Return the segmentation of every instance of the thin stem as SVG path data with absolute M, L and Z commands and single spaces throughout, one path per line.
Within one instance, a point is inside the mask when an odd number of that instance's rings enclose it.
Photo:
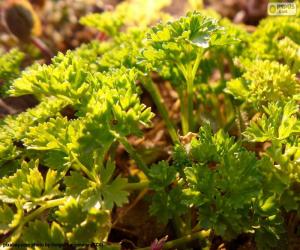
M 175 235 L 178 237 L 180 237 L 184 235 L 185 235 L 185 226 L 183 225 L 184 223 L 180 216 L 179 215 L 175 215 L 172 219 L 172 223 L 175 231 Z
M 180 105 L 181 119 L 181 123 L 183 135 L 186 135 L 189 131 L 188 120 L 187 116 L 185 100 L 183 91 L 181 90 L 179 90 Z
M 236 114 L 238 121 L 238 125 L 239 133 L 241 136 L 244 130 L 245 130 L 245 126 L 241 112 L 240 107 L 236 107 L 235 110 L 236 108 Z
M 200 63 L 203 53 L 198 53 L 197 56 L 196 60 L 193 67 L 192 74 L 194 80 L 195 77 Z
M 150 182 L 147 180 L 143 181 L 142 181 L 135 183 L 128 183 L 125 187 L 126 190 L 128 191 L 139 190 L 143 189 L 148 188 Z
M 187 67 L 182 64 L 182 63 L 178 63 L 177 66 L 183 75 L 186 80 L 187 78 L 189 73 L 188 72 L 186 68 Z
M 191 231 L 192 217 L 192 212 L 190 208 L 187 213 L 184 216 L 184 220 L 185 222 L 183 226 L 184 226 L 184 230 L 187 232 L 190 232 Z
M 188 124 L 188 128 L 189 126 L 188 132 L 193 131 L 194 124 L 193 109 L 193 85 L 194 79 L 191 77 L 189 77 L 187 81 L 187 93 L 186 97 L 187 101 L 187 110 Z
M 36 37 L 31 37 L 31 41 L 40 51 L 43 55 L 47 61 L 47 63 L 50 63 L 51 61 L 51 59 L 54 55 L 43 41 Z
M 195 121 L 193 113 L 194 109 L 193 101 L 193 97 L 194 93 L 193 92 L 194 82 L 197 72 L 203 53 L 198 52 L 196 59 L 192 67 L 190 64 L 185 67 L 183 65 L 179 65 L 179 68 L 182 72 L 185 77 L 187 82 L 187 87 L 186 92 L 183 96 L 180 92 L 181 109 L 182 125 L 183 134 L 185 135 L 189 132 L 194 130 L 195 125 Z M 190 230 L 191 220 L 191 211 L 188 211 L 186 215 L 187 223 L 183 224 L 180 218 L 175 218 L 174 222 L 177 233 L 181 235 L 184 232 Z
M 40 207 L 34 211 L 23 218 L 22 223 L 23 224 L 25 224 L 30 221 L 37 217 L 39 215 L 47 209 L 54 207 L 60 206 L 61 205 L 65 203 L 67 199 L 65 198 L 59 198 L 61 199 L 50 200 L 46 202 Z
M 231 128 L 235 122 L 236 119 L 237 118 L 233 115 L 226 123 L 223 127 L 224 131 L 228 132 Z
M 181 246 L 198 239 L 201 240 L 203 240 L 209 237 L 211 231 L 209 230 L 203 231 L 205 230 L 190 234 L 175 240 L 167 242 L 163 247 L 164 250 L 170 249 L 174 249 L 177 247 Z M 143 248 L 139 248 L 135 250 L 151 250 L 151 247 L 147 247 Z
M 188 76 L 187 81 L 187 89 L 188 107 L 188 117 L 189 129 L 192 133 L 194 129 L 194 119 L 195 121 L 193 114 L 193 93 L 194 95 L 193 90 L 194 82 L 199 65 L 202 57 L 202 53 L 198 53 L 197 56 L 196 60 L 193 66 L 191 74 Z
M 148 176 L 148 172 L 149 170 L 147 166 L 140 155 L 137 152 L 132 145 L 128 142 L 127 138 L 122 136 L 115 131 L 111 130 L 110 131 L 115 138 L 125 147 L 125 149 L 135 161 L 139 168 L 144 172 L 146 176 Z
M 185 66 L 181 64 L 178 64 L 178 67 L 182 73 L 185 78 L 187 86 L 186 91 L 182 96 L 181 101 L 181 106 L 183 106 L 181 110 L 181 115 L 183 119 L 187 119 L 187 124 L 183 123 L 186 121 L 182 120 L 183 134 L 187 134 L 189 132 L 194 130 L 194 119 L 195 121 L 193 114 L 193 90 L 194 82 L 199 65 L 203 54 L 203 52 L 198 52 L 196 59 L 192 66 L 190 63 L 189 65 Z
M 17 110 L 16 110 L 12 107 L 8 105 L 1 99 L 0 100 L 0 108 L 6 111 L 10 114 L 14 114 L 17 113 Z
M 174 126 L 171 120 L 170 119 L 167 109 L 165 105 L 164 100 L 161 96 L 159 91 L 157 87 L 149 77 L 145 77 L 143 83 L 144 86 L 151 96 L 156 106 L 166 125 L 167 129 L 174 144 L 178 143 L 179 141 L 179 139 Z
M 47 201 L 40 207 L 23 218 L 16 230 L 14 231 L 9 240 L 10 240 L 11 243 L 15 243 L 21 235 L 23 227 L 30 221 L 31 221 L 37 217 L 46 210 L 53 207 L 56 207 L 65 203 L 66 202 L 66 198 L 62 198 L 58 199 Z
M 84 166 L 75 155 L 71 152 L 71 154 L 75 162 L 76 162 L 80 169 L 81 170 L 86 174 L 89 178 L 97 183 L 101 183 L 100 182 L 99 178 Z
M 181 122 L 182 130 L 183 135 L 187 134 L 189 131 L 188 117 L 187 104 L 187 99 L 185 91 L 179 88 L 178 93 L 179 93 L 180 103 Z M 185 79 L 187 79 L 189 74 L 186 65 L 185 67 L 182 63 L 178 63 L 177 66 L 179 70 L 180 70 Z

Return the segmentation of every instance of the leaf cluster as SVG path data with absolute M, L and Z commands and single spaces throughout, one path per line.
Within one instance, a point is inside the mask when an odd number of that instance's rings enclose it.
M 0 60 L 0 94 L 3 95 L 9 88 L 12 81 L 20 75 L 20 67 L 25 55 L 20 51 L 17 49 L 12 49 L 12 50 L 4 54 L 1 53 Z
M 238 100 L 242 101 L 254 106 L 257 110 L 261 110 L 263 106 L 270 102 L 279 101 L 286 101 L 297 98 L 297 94 L 299 91 L 299 83 L 295 74 L 292 73 L 289 66 L 281 64 L 275 61 L 263 60 L 259 60 L 251 61 L 249 59 L 241 61 L 241 67 L 244 72 L 242 76 L 231 80 L 227 82 L 227 87 L 226 91 L 234 96 Z

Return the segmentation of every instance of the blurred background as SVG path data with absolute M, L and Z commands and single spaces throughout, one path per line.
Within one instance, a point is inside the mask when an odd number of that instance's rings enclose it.
M 117 0 L 0 0 L 1 13 L 0 36 L 0 49 L 6 51 L 13 47 L 17 46 L 33 55 L 38 57 L 38 53 L 31 44 L 17 37 L 19 35 L 10 30 L 8 26 L 15 27 L 17 33 L 22 33 L 27 27 L 22 27 L 23 18 L 20 21 L 20 16 L 24 15 L 20 9 L 14 13 L 8 13 L 13 17 L 7 18 L 7 8 L 12 5 L 20 5 L 34 13 L 36 20 L 34 21 L 40 23 L 36 28 L 35 33 L 47 46 L 54 55 L 59 51 L 65 52 L 66 50 L 74 48 L 85 42 L 89 41 L 96 37 L 96 31 L 82 26 L 79 22 L 79 18 L 89 13 L 99 13 L 112 10 L 119 4 L 123 2 L 128 2 L 134 4 L 141 0 L 129 0 L 125 1 Z M 244 23 L 250 25 L 256 25 L 262 18 L 266 16 L 267 5 L 268 1 L 264 0 L 224 0 L 220 1 L 216 0 L 170 0 L 168 5 L 163 10 L 174 16 L 179 16 L 183 14 L 188 10 L 194 8 L 211 8 L 218 12 L 221 16 L 227 17 L 237 23 Z M 11 23 L 7 23 L 7 19 L 10 19 Z

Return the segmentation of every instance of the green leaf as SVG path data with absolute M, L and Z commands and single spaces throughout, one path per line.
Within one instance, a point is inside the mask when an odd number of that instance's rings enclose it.
M 22 168 L 17 170 L 17 171 L 14 175 L 7 177 L 1 179 L 0 182 L 1 186 L 0 187 L 0 199 L 5 202 L 8 203 L 14 203 L 17 198 L 23 194 L 24 196 L 24 193 L 20 191 L 23 185 L 27 180 L 27 176 L 29 173 L 29 168 L 28 164 L 24 162 L 22 165 Z
M 279 16 L 278 18 L 274 18 L 270 16 L 261 21 L 257 28 L 251 37 L 251 41 L 247 50 L 246 56 L 250 58 L 259 58 L 273 60 L 282 60 L 282 51 L 280 48 L 280 41 L 285 38 L 288 38 L 294 42 L 299 44 L 300 37 L 299 34 L 300 30 L 299 19 L 299 14 L 294 16 Z
M 280 102 L 270 103 L 265 109 L 265 114 L 261 115 L 263 116 L 255 122 L 252 121 L 249 126 L 244 133 L 245 136 L 248 140 L 253 141 L 263 142 L 268 140 L 273 141 L 279 141 L 284 140 L 293 135 L 300 133 L 300 123 L 296 115 L 298 111 L 298 106 L 293 100 L 285 103 Z
M 33 108 L 28 109 L 24 112 L 17 115 L 9 115 L 5 117 L 0 126 L 0 163 L 8 161 L 13 159 L 23 154 L 24 149 L 23 140 L 28 130 L 36 125 L 40 122 L 44 122 L 51 116 L 60 116 L 59 110 L 67 103 L 62 101 L 55 98 L 46 98 L 39 104 Z
M 247 85 L 244 79 L 238 78 L 234 79 L 233 79 L 227 82 L 227 87 L 225 90 L 225 92 L 231 94 L 235 99 L 242 100 L 242 101 L 247 100 L 248 94 L 249 96 L 249 91 L 247 87 Z
M 63 205 L 59 206 L 59 209 L 55 212 L 56 218 L 62 226 L 65 232 L 69 243 L 79 243 L 83 244 L 95 242 L 100 243 L 106 238 L 110 229 L 110 213 L 106 210 L 100 210 L 96 208 L 93 208 L 88 211 L 84 210 L 82 205 L 76 199 L 71 198 Z
M 80 23 L 86 26 L 96 28 L 96 29 L 105 33 L 113 37 L 117 35 L 119 30 L 124 23 L 123 19 L 124 19 L 123 15 L 121 15 L 121 13 L 109 11 L 110 12 L 105 12 L 101 14 L 95 13 L 97 14 L 90 14 L 80 19 Z
M 195 11 L 187 14 L 186 16 L 174 21 L 171 21 L 165 24 L 159 24 L 153 27 L 147 34 L 147 38 L 142 50 L 142 56 L 139 61 L 139 64 L 144 66 L 147 70 L 153 70 L 159 73 L 166 78 L 172 78 L 172 83 L 176 82 L 180 82 L 180 78 L 188 79 L 187 73 L 196 62 L 196 58 L 201 54 L 203 58 L 204 51 L 208 50 L 216 46 L 223 46 L 230 43 L 233 40 L 226 36 L 223 28 L 218 23 L 216 19 L 203 15 L 199 12 Z
M 56 196 L 60 193 L 58 185 L 54 186 L 55 182 L 53 174 L 54 174 L 53 170 L 49 170 L 49 173 L 46 174 L 46 184 L 41 173 L 38 168 L 40 162 L 36 161 L 31 161 L 28 163 L 24 161 L 19 169 L 11 176 L 3 178 L 0 181 L 1 186 L 0 189 L 0 199 L 5 202 L 9 203 L 13 203 L 20 199 L 24 201 L 40 201 L 48 198 L 48 199 Z
M 287 37 L 283 38 L 285 39 L 280 40 L 279 44 L 278 44 L 280 52 L 280 56 L 282 57 L 285 62 L 290 68 L 293 73 L 298 73 L 300 70 L 300 45 L 294 42 L 294 41 Z
M 29 170 L 29 174 L 27 176 L 27 183 L 24 183 L 23 187 L 22 188 L 25 194 L 29 194 L 31 198 L 32 197 L 37 197 L 41 196 L 42 193 L 44 188 L 44 182 L 43 178 L 41 174 L 38 170 L 39 169 L 35 168 Z
M 53 242 L 58 243 L 64 243 L 65 239 L 64 238 L 64 232 L 62 228 L 55 222 L 53 222 L 51 226 L 51 237 L 53 240 Z
M 228 82 L 226 91 L 234 96 L 234 98 L 241 100 L 253 106 L 259 110 L 271 102 L 282 101 L 288 101 L 294 98 L 294 97 L 299 91 L 299 86 L 295 74 L 293 74 L 287 65 L 283 65 L 275 61 L 256 59 L 255 61 L 247 59 L 240 60 L 237 60 L 237 62 L 244 72 L 241 78 L 233 79 Z
M 64 179 L 64 182 L 66 186 L 66 194 L 73 196 L 79 196 L 83 190 L 88 188 L 89 184 L 89 180 L 82 176 L 79 172 L 75 171 L 71 171 L 70 176 L 66 176 Z
M 13 80 L 19 76 L 20 74 L 20 66 L 25 57 L 24 53 L 23 53 L 17 49 L 13 49 L 8 52 L 9 53 L 2 54 L 1 52 L 0 61 L 0 95 L 5 94 L 5 93 L 9 88 Z
M 176 187 L 174 188 L 167 192 L 167 191 L 161 189 L 155 193 L 151 199 L 151 204 L 149 210 L 150 214 L 156 216 L 158 220 L 164 224 L 165 224 L 169 221 L 167 220 L 174 218 L 175 216 L 179 216 L 183 214 L 188 210 L 187 206 L 185 202 L 186 198 L 180 187 Z
M 126 190 L 126 185 L 127 187 L 128 179 L 118 176 L 110 181 L 106 183 L 104 182 L 99 185 L 94 183 L 88 188 L 82 191 L 80 198 L 84 203 L 83 210 L 88 210 L 95 207 L 97 208 L 99 207 L 107 209 L 112 209 L 114 205 L 121 206 L 129 200 L 127 198 L 129 194 Z
M 169 164 L 165 161 L 162 161 L 157 164 L 152 165 L 149 172 L 150 182 L 150 187 L 155 190 L 159 190 L 163 189 L 168 186 L 175 180 L 176 176 L 176 170 L 174 167 L 167 165 Z
M 56 171 L 49 169 L 46 175 L 45 181 L 45 185 L 44 192 L 45 194 L 49 194 L 53 193 L 53 194 L 57 193 L 58 195 L 59 191 L 59 185 L 56 185 L 59 179 L 59 175 L 58 175 L 57 171 Z
M 26 243 L 29 244 L 35 244 L 33 243 L 39 244 L 43 243 L 51 245 L 52 244 L 62 244 L 65 242 L 64 238 L 64 232 L 62 228 L 56 222 L 52 222 L 50 227 L 48 223 L 44 221 L 36 220 L 32 222 L 29 222 L 28 226 L 24 228 L 21 239 Z M 50 246 L 54 249 L 59 249 L 59 247 Z
M 67 118 L 55 118 L 57 119 L 50 118 L 49 122 L 41 123 L 37 126 L 30 129 L 26 136 L 24 140 L 25 145 L 30 149 L 39 150 L 58 150 L 67 153 L 72 149 L 77 147 L 77 141 L 81 134 L 80 133 L 83 128 L 83 124 L 76 120 L 68 122 Z
M 101 183 L 106 184 L 110 181 L 114 172 L 115 168 L 115 163 L 114 163 L 109 159 L 106 164 L 106 167 L 103 166 L 100 170 L 100 177 Z
M 11 229 L 10 224 L 13 220 L 14 216 L 14 211 L 7 205 L 5 204 L 0 207 L 0 232 L 1 234 L 5 234 Z
M 265 250 L 272 249 L 282 249 L 286 246 L 288 245 L 286 232 L 285 232 L 283 220 L 281 216 L 280 215 L 276 215 L 274 216 L 270 216 L 265 218 L 259 222 L 260 226 L 257 230 L 256 228 L 255 237 L 255 241 L 258 248 L 259 249 Z
M 218 156 L 217 148 L 213 140 L 213 136 L 212 131 L 209 125 L 207 124 L 200 128 L 199 135 L 199 139 L 192 139 L 189 146 L 190 147 L 189 152 L 193 159 L 203 162 L 213 162 L 217 160 Z
M 273 208 L 277 208 L 276 196 L 274 195 L 275 196 L 271 196 L 265 200 L 263 204 L 261 205 L 261 209 L 264 213 L 268 213 L 273 210 L 275 209 Z
M 122 178 L 118 176 L 118 177 L 113 180 L 110 184 L 106 185 L 105 185 L 100 189 L 103 196 L 104 201 L 106 209 L 112 209 L 114 204 L 118 206 L 122 206 L 123 204 L 128 202 L 127 198 L 129 194 L 125 189 L 127 183 L 128 183 L 127 179 L 123 178 Z
M 82 205 L 77 202 L 74 198 L 70 198 L 64 205 L 59 206 L 58 210 L 55 213 L 56 216 L 61 225 L 68 230 L 70 230 L 74 227 L 81 224 L 85 219 L 87 215 L 87 212 L 83 211 L 82 206 Z
M 94 243 L 103 243 L 103 242 L 107 237 L 111 226 L 109 213 L 106 211 L 102 211 L 95 210 L 91 211 L 86 219 L 81 225 L 76 227 L 72 229 L 72 231 L 67 233 L 68 239 L 71 244 Z
M 230 239 L 243 232 L 251 229 L 252 223 L 248 213 L 253 210 L 252 203 L 261 192 L 262 180 L 263 176 L 260 172 L 259 166 L 260 162 L 256 159 L 254 154 L 249 152 L 222 131 L 212 134 L 211 129 L 206 125 L 200 129 L 199 138 L 193 140 L 186 148 L 188 156 L 191 162 L 190 166 L 185 167 L 184 171 L 186 178 L 187 187 L 184 191 L 186 197 L 186 204 L 193 205 L 198 208 L 200 225 L 205 228 L 212 228 L 220 235 L 225 238 Z

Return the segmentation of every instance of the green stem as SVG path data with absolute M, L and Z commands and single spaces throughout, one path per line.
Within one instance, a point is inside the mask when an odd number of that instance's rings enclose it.
M 228 132 L 231 128 L 235 122 L 236 121 L 236 117 L 233 115 L 226 123 L 223 127 L 223 130 L 226 132 Z
M 194 80 L 195 77 L 200 63 L 203 53 L 198 53 L 197 56 L 196 60 L 193 67 L 192 74 Z
M 188 132 L 193 132 L 194 125 L 193 108 L 193 85 L 194 79 L 191 77 L 189 77 L 187 81 L 187 97 L 186 95 L 187 101 L 186 100 L 187 105 L 187 109 L 188 127 Z
M 181 102 L 181 107 L 182 105 L 187 106 L 186 110 L 184 107 L 185 115 L 183 116 L 185 116 L 187 120 L 188 126 L 185 125 L 185 128 L 183 128 L 183 133 L 186 134 L 189 132 L 193 132 L 194 128 L 195 120 L 193 114 L 193 109 L 194 111 L 193 104 L 193 92 L 194 82 L 199 65 L 203 54 L 199 52 L 193 65 L 193 66 L 190 64 L 185 67 L 181 66 L 179 68 L 184 76 L 186 81 L 187 87 L 186 92 L 183 97 L 183 102 Z
M 204 231 L 205 230 L 201 231 L 187 235 L 178 239 L 165 243 L 164 247 L 162 248 L 165 250 L 170 249 L 174 249 L 180 246 L 181 246 L 198 239 L 201 240 L 203 240 L 210 236 L 210 230 Z M 151 247 L 147 247 L 143 248 L 139 248 L 135 250 L 151 250 Z
M 65 203 L 67 199 L 65 198 L 62 198 L 58 199 L 47 201 L 40 207 L 23 218 L 22 219 L 21 223 L 19 225 L 12 235 L 11 234 L 10 241 L 11 243 L 15 243 L 21 235 L 23 227 L 29 222 L 36 218 L 37 217 L 46 210 L 53 207 L 56 207 Z
M 47 201 L 40 207 L 34 211 L 23 218 L 22 223 L 22 224 L 26 224 L 27 223 L 35 218 L 47 209 L 54 207 L 60 206 L 61 205 L 65 203 L 67 199 L 65 198 L 61 198 L 59 199 L 51 200 Z
M 179 143 L 179 139 L 174 126 L 171 120 L 170 119 L 168 112 L 163 99 L 161 96 L 159 91 L 157 87 L 149 77 L 145 77 L 143 80 L 143 84 L 144 86 L 151 96 L 156 106 L 166 125 L 167 129 L 174 144 Z
M 147 180 L 143 181 L 142 181 L 135 183 L 128 183 L 125 187 L 125 188 L 127 191 L 140 190 L 147 188 L 148 188 L 150 182 Z
M 221 83 L 224 83 L 225 81 L 225 75 L 224 64 L 224 60 L 222 55 L 221 55 L 218 60 L 218 65 L 220 73 L 220 79 Z
M 236 114 L 238 121 L 238 125 L 239 133 L 241 136 L 244 130 L 245 130 L 245 126 L 241 112 L 241 110 L 239 106 L 237 107 L 236 108 Z
M 183 226 L 184 222 L 183 221 L 179 215 L 175 215 L 172 219 L 172 223 L 174 228 L 175 234 L 177 237 L 181 237 L 181 236 L 185 235 L 185 227 Z
M 194 122 L 195 120 L 193 114 L 193 93 L 194 95 L 193 90 L 194 82 L 199 65 L 202 57 L 202 53 L 198 53 L 197 56 L 196 60 L 193 66 L 192 71 L 190 76 L 187 80 L 187 84 L 188 102 L 188 117 L 189 129 L 192 133 L 194 129 Z
M 185 100 L 183 91 L 181 90 L 179 90 L 180 105 L 181 119 L 182 131 L 183 135 L 185 135 L 189 132 L 189 128 L 187 115 L 186 108 Z
M 101 183 L 100 182 L 99 178 L 84 166 L 75 155 L 71 152 L 71 154 L 74 160 L 77 164 L 81 171 L 82 170 L 89 178 L 97 183 Z
M 181 117 L 183 134 L 185 135 L 192 130 L 193 133 L 195 126 L 195 119 L 193 113 L 194 109 L 193 100 L 194 93 L 193 92 L 194 82 L 196 75 L 203 53 L 198 53 L 195 61 L 193 67 L 189 65 L 184 69 L 183 65 L 179 65 L 182 72 L 186 79 L 187 83 L 187 89 L 185 94 L 180 93 L 181 109 Z M 187 222 L 184 226 L 180 221 L 180 217 L 174 220 L 175 227 L 178 231 L 177 234 L 182 235 L 182 233 L 190 230 L 191 220 L 191 216 L 190 211 L 186 215 Z
M 148 175 L 148 171 L 149 171 L 148 167 L 145 163 L 142 158 L 130 143 L 128 142 L 127 138 L 122 136 L 118 133 L 116 131 L 110 130 L 110 131 L 115 138 L 125 147 L 125 149 L 135 161 L 139 168 L 144 172 L 147 177 Z
M 184 229 L 186 232 L 190 232 L 191 231 L 192 217 L 192 212 L 190 208 L 184 216 L 184 221 L 185 221 L 184 225 Z

